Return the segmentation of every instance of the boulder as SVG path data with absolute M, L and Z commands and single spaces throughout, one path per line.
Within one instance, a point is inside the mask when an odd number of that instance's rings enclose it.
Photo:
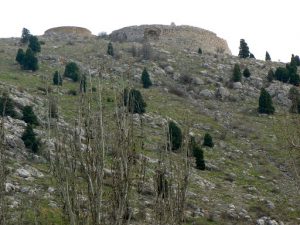
M 168 66 L 164 68 L 165 72 L 169 74 L 173 74 L 174 72 L 174 71 L 173 67 L 169 65 L 170 66 Z
M 202 90 L 199 94 L 201 96 L 207 98 L 212 98 L 214 95 L 213 91 L 206 89 Z
M 222 87 L 217 88 L 215 94 L 216 97 L 222 100 L 223 100 L 229 97 L 230 95 L 230 93 L 228 89 L 224 87 L 220 86 Z
M 242 82 L 234 82 L 233 85 L 233 89 L 242 89 L 243 87 L 244 86 L 240 83 Z
M 18 175 L 19 176 L 23 178 L 27 178 L 31 176 L 30 172 L 28 170 L 21 168 L 20 169 L 16 169 L 18 170 L 16 171 Z

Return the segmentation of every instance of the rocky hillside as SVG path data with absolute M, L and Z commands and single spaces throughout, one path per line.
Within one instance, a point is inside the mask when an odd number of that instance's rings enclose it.
M 66 40 L 64 34 L 53 37 L 45 35 L 38 38 L 45 43 L 38 55 L 40 69 L 34 72 L 21 70 L 15 59 L 18 48 L 24 47 L 19 45 L 19 38 L 0 39 L 0 92 L 7 92 L 16 105 L 17 118 L 2 117 L 1 166 L 6 173 L 0 173 L 4 189 L 0 199 L 2 212 L 6 219 L 5 224 L 94 224 L 98 217 L 93 214 L 99 208 L 101 224 L 224 224 L 293 225 L 300 224 L 300 202 L 299 183 L 300 151 L 292 146 L 291 140 L 299 141 L 297 134 L 299 117 L 289 113 L 290 106 L 289 91 L 292 85 L 276 81 L 268 82 L 266 77 L 269 70 L 285 64 L 240 58 L 215 50 L 217 46 L 202 39 L 189 49 L 183 41 L 173 42 L 156 26 L 155 31 L 145 29 L 141 34 L 160 34 L 157 38 L 148 38 L 145 60 L 145 44 L 131 40 L 119 40 L 114 38 L 119 31 L 111 33 L 112 40 L 96 37 L 69 36 Z M 34 130 L 43 146 L 37 154 L 26 148 L 21 138 L 27 124 L 22 119 L 22 109 L 27 105 L 32 105 L 40 124 Z M 65 78 L 61 87 L 52 85 L 52 74 L 57 70 L 63 74 L 65 65 L 72 61 L 80 65 L 81 74 L 87 74 L 89 92 L 81 94 L 79 84 Z M 120 97 L 125 87 L 134 87 L 140 91 L 147 105 L 145 114 L 123 114 Z M 187 157 L 187 143 L 192 135 L 200 145 L 206 132 L 212 134 L 214 148 L 203 147 L 206 166 L 204 171 L 196 169 L 193 157 Z M 166 135 L 167 123 L 174 120 L 182 130 L 186 141 L 181 150 L 176 152 L 165 151 L 168 147 Z M 257 113 L 259 93 L 262 87 L 266 88 L 272 97 L 276 111 L 274 115 L 262 115 Z M 235 64 L 239 64 L 241 69 L 248 68 L 252 75 L 248 78 L 242 78 L 241 82 L 231 83 L 232 71 Z M 144 68 L 148 69 L 153 85 L 148 89 L 143 89 L 140 79 Z M 160 171 L 165 173 L 168 190 L 159 195 Z M 58 118 L 49 118 L 49 109 L 54 101 L 58 109 Z M 184 32 L 177 37 L 175 31 L 171 36 L 194 44 Z M 114 57 L 107 55 L 107 46 L 111 40 L 114 48 Z M 90 198 L 91 186 L 100 189 L 101 195 L 96 190 Z M 204 48 L 201 56 L 196 52 L 199 47 Z M 90 185 L 99 178 L 99 185 Z

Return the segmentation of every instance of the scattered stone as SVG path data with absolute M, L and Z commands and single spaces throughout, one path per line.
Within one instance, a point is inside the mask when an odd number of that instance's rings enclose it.
M 16 171 L 19 176 L 23 178 L 27 178 L 31 176 L 29 171 L 26 170 L 22 168 L 21 169 L 17 169 L 17 171 Z
M 216 89 L 215 96 L 220 99 L 223 100 L 227 98 L 228 96 L 229 98 L 230 93 L 228 89 L 224 87 L 218 87 L 220 88 Z
M 242 86 L 241 82 L 234 82 L 232 87 L 234 88 L 232 89 L 242 89 L 243 88 L 243 84 Z
M 206 89 L 204 90 L 202 90 L 199 94 L 199 95 L 204 97 L 207 98 L 212 98 L 214 95 L 213 91 Z
M 165 72 L 169 74 L 173 74 L 174 72 L 174 71 L 173 67 L 169 65 L 170 66 L 168 66 L 164 68 Z

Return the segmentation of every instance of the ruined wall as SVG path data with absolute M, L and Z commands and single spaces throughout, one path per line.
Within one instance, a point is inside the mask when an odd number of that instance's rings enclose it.
M 49 29 L 45 31 L 44 35 L 48 36 L 59 35 L 65 35 L 80 36 L 84 36 L 82 37 L 88 36 L 92 36 L 92 33 L 88 29 L 80 27 L 70 26 L 63 26 L 61 27 L 57 27 Z
M 112 41 L 118 41 L 139 42 L 148 41 L 183 49 L 187 49 L 193 51 L 197 51 L 200 46 L 203 51 L 212 52 L 220 52 L 224 53 L 231 54 L 231 52 L 226 41 L 218 36 L 214 33 L 210 31 L 195 27 L 190 26 L 160 25 L 143 25 L 139 26 L 135 26 L 127 27 L 114 31 L 110 35 Z

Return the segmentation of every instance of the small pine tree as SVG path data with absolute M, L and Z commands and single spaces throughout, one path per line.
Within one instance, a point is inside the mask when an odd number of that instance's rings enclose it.
M 31 35 L 29 39 L 29 43 L 28 47 L 35 53 L 39 52 L 41 51 L 41 47 L 38 39 L 36 36 Z
M 251 74 L 248 68 L 245 68 L 243 72 L 243 76 L 247 78 L 251 76 Z
M 13 100 L 9 97 L 7 93 L 3 93 L 2 97 L 0 97 L 0 116 L 12 116 L 10 117 L 16 118 L 17 116 L 17 114 L 15 110 L 15 104 Z
M 145 67 L 142 73 L 141 80 L 141 81 L 143 85 L 144 88 L 148 88 L 153 85 L 152 84 L 152 83 L 148 72 L 146 68 Z
M 204 137 L 203 146 L 206 146 L 211 148 L 215 146 L 214 145 L 211 135 L 208 133 L 206 133 Z
M 195 146 L 194 149 L 194 155 L 196 162 L 196 168 L 200 170 L 205 170 L 205 163 L 203 151 L 199 146 Z
M 190 143 L 190 150 L 192 151 L 193 157 L 195 157 L 196 164 L 196 168 L 200 170 L 205 170 L 205 163 L 203 151 L 200 146 L 196 144 L 195 139 L 196 138 L 192 137 Z
M 270 82 L 272 82 L 274 80 L 275 76 L 274 71 L 271 69 L 270 69 L 267 76 L 267 80 Z
M 23 44 L 27 44 L 31 36 L 30 31 L 28 29 L 24 28 L 22 29 L 21 42 Z
M 25 54 L 23 50 L 24 49 L 19 48 L 16 56 L 16 61 L 21 65 L 23 65 L 25 56 Z
M 70 62 L 68 63 L 67 63 L 65 67 L 64 76 L 70 78 L 75 82 L 79 81 L 80 77 L 80 72 L 79 68 L 75 62 Z
M 107 54 L 111 56 L 114 56 L 114 51 L 113 46 L 111 42 L 109 42 L 107 50 Z
M 22 68 L 25 70 L 30 70 L 34 71 L 38 70 L 38 60 L 36 56 L 34 54 L 30 48 L 29 47 L 26 51 L 23 62 Z
M 271 58 L 268 52 L 269 51 L 266 51 L 265 60 L 266 61 L 271 61 Z
M 299 86 L 300 82 L 300 79 L 299 74 L 295 73 L 291 73 L 293 74 L 290 74 L 290 78 L 289 83 L 295 85 L 295 86 Z
M 233 70 L 232 81 L 235 82 L 240 82 L 241 80 L 241 75 L 240 66 L 237 64 L 236 63 Z
M 56 85 L 60 85 L 61 86 L 63 81 L 62 78 L 62 77 L 58 71 L 55 71 L 54 75 L 53 73 L 53 84 Z
M 202 55 L 200 54 L 202 54 L 202 49 L 200 47 L 198 50 L 198 54 Z
M 33 130 L 32 126 L 29 124 L 28 124 L 21 138 L 23 141 L 25 146 L 33 151 L 33 153 L 37 153 L 39 150 L 40 145 L 39 141 L 36 137 L 36 135 Z
M 247 44 L 244 39 L 241 39 L 240 42 L 239 53 L 239 57 L 242 58 L 248 58 L 250 57 L 250 53 L 249 48 Z
M 181 130 L 174 121 L 170 121 L 168 125 L 169 135 L 169 140 L 171 145 L 171 149 L 173 150 L 177 150 L 181 147 L 182 143 L 182 134 Z
M 147 105 L 144 101 L 140 91 L 139 91 L 135 89 L 131 89 L 128 93 L 128 89 L 125 89 L 123 95 L 124 105 L 127 106 L 129 112 L 134 113 L 142 114 L 145 113 L 145 109 Z
M 290 78 L 289 76 L 289 72 L 287 68 L 282 67 L 278 67 L 275 72 L 275 76 L 276 80 L 277 80 L 281 81 L 285 83 L 288 82 L 289 78 Z
M 250 53 L 249 58 L 251 58 L 255 59 L 255 58 L 254 54 Z
M 259 113 L 268 114 L 273 114 L 275 111 L 275 109 L 272 102 L 272 99 L 269 93 L 263 88 L 262 87 L 259 99 L 259 104 L 258 111 Z
M 38 120 L 34 112 L 33 111 L 32 106 L 25 106 L 22 111 L 23 115 L 22 121 L 23 120 L 27 123 L 33 125 L 39 125 Z

